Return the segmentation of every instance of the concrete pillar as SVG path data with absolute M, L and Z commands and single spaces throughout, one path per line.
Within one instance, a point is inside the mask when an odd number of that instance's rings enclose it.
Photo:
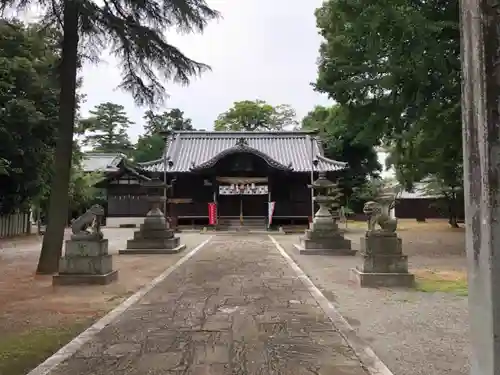
M 469 279 L 469 306 L 472 346 L 471 375 L 500 375 L 500 188 L 499 184 L 500 148 L 500 121 L 499 117 L 500 103 L 500 18 L 497 0 L 461 0 L 462 61 L 463 77 L 462 107 L 463 125 L 466 222 L 466 242 Z

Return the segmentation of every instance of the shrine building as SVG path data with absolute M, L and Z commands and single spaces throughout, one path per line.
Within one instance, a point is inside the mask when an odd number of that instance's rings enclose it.
M 107 190 L 107 212 L 108 224 L 119 219 L 124 223 L 142 219 L 149 209 L 140 182 L 151 178 L 166 179 L 170 187 L 167 192 L 168 202 L 166 206 L 168 215 L 176 225 L 199 227 L 216 224 L 220 227 L 238 224 L 266 228 L 271 217 L 273 225 L 307 225 L 313 211 L 310 185 L 312 177 L 316 178 L 319 171 L 325 171 L 330 179 L 336 180 L 338 172 L 346 167 L 346 163 L 325 158 L 322 145 L 315 132 L 307 131 L 280 132 L 276 131 L 262 132 L 177 131 L 166 135 L 166 146 L 164 156 L 160 159 L 134 165 L 109 157 L 113 161 L 115 169 L 106 173 L 106 177 L 99 185 Z

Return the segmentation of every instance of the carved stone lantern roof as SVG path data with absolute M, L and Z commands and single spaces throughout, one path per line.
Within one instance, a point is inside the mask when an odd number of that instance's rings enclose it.
M 325 172 L 320 172 L 319 175 L 318 179 L 313 182 L 312 185 L 313 189 L 320 191 L 323 191 L 331 188 L 336 187 L 336 184 L 331 181 L 327 179 L 326 174 Z

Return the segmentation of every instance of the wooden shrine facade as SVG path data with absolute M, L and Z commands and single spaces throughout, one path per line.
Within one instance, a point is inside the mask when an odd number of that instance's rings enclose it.
M 217 218 L 257 218 L 268 219 L 269 202 L 274 202 L 273 224 L 306 223 L 312 215 L 310 183 L 312 170 L 316 178 L 319 171 L 326 171 L 330 178 L 336 179 L 335 173 L 345 167 L 345 163 L 324 158 L 322 146 L 311 132 L 222 132 L 182 131 L 169 134 L 166 139 L 166 150 L 163 158 L 110 174 L 100 185 L 106 185 L 108 197 L 108 217 L 142 217 L 148 212 L 148 203 L 140 186 L 141 181 L 152 178 L 166 179 L 172 187 L 168 192 L 167 213 L 179 224 L 209 225 L 209 203 L 216 203 Z

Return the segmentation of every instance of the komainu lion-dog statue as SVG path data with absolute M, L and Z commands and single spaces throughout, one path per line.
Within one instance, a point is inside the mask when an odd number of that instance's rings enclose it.
M 384 207 L 380 203 L 372 201 L 364 203 L 363 211 L 368 217 L 368 232 L 376 231 L 376 225 L 380 226 L 380 231 L 385 232 L 392 233 L 396 232 L 397 226 L 397 219 L 392 219 L 387 212 L 384 212 Z
M 99 240 L 103 238 L 103 234 L 101 230 L 101 220 L 105 213 L 103 207 L 99 205 L 95 204 L 89 208 L 86 212 L 79 217 L 74 220 L 71 225 L 72 233 L 72 239 L 78 239 Z M 90 231 L 86 229 L 90 227 Z

